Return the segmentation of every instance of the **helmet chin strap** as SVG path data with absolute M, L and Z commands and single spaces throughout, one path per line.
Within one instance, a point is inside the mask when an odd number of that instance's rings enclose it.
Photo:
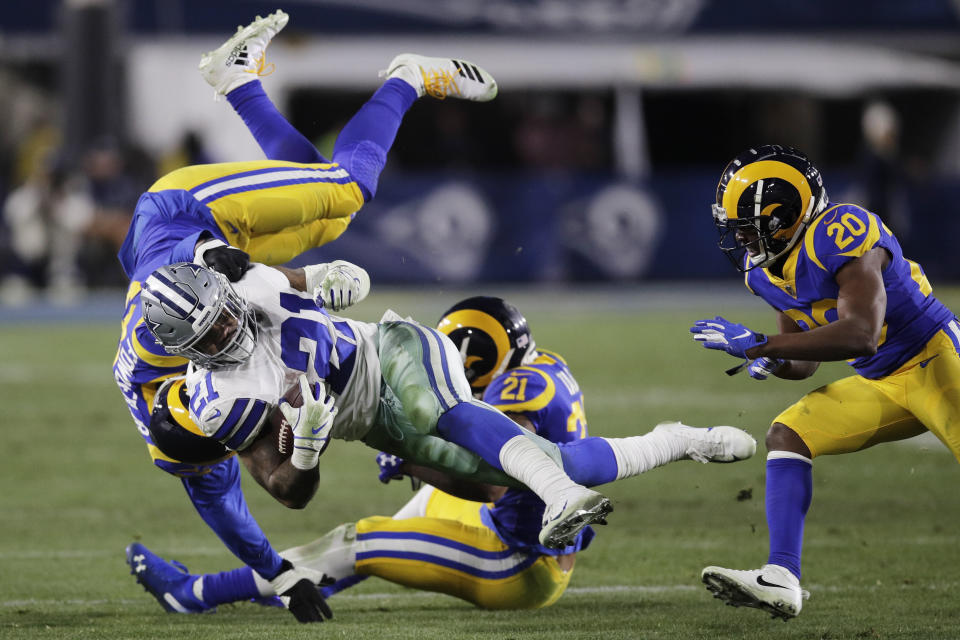
M 798 239 L 802 236 L 810 222 L 824 209 L 827 201 L 826 194 L 826 190 L 824 189 L 820 198 L 815 200 L 812 196 L 796 230 L 786 245 L 784 249 L 772 256 L 770 256 L 766 246 L 764 246 L 764 255 L 751 256 L 748 258 L 752 265 L 765 268 L 770 266 L 775 263 L 778 259 L 788 253 L 795 245 Z

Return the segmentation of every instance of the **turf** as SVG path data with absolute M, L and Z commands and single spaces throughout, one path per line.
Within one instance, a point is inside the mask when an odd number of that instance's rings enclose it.
M 449 640 L 464 638 L 954 638 L 960 628 L 960 609 L 956 606 L 960 502 L 958 465 L 935 440 L 885 445 L 854 455 L 816 460 L 814 501 L 807 524 L 803 585 L 813 593 L 800 618 L 784 624 L 757 611 L 723 607 L 702 588 L 697 575 L 705 564 L 752 568 L 766 560 L 766 530 L 763 511 L 763 456 L 735 465 L 678 464 L 606 488 L 617 509 L 590 549 L 579 556 L 569 592 L 551 609 L 529 612 L 484 612 L 446 596 L 419 593 L 373 579 L 331 600 L 336 620 L 321 626 L 301 626 L 286 612 L 245 603 L 221 608 L 217 615 L 168 615 L 133 581 L 123 559 L 124 546 L 135 539 L 202 572 L 235 567 L 236 561 L 197 517 L 176 480 L 153 468 L 110 376 L 117 326 L 6 325 L 0 331 L 0 399 L 4 460 L 0 475 L 0 638 L 441 638 Z M 661 420 L 678 419 L 695 425 L 730 424 L 745 427 L 760 441 L 771 418 L 805 392 L 848 371 L 843 364 L 824 366 L 813 381 L 760 381 L 722 375 L 733 359 L 693 345 L 686 329 L 693 320 L 720 312 L 761 329 L 772 329 L 772 316 L 737 289 L 731 297 L 705 291 L 691 304 L 688 295 L 642 289 L 587 295 L 575 291 L 533 296 L 518 290 L 510 295 L 526 312 L 539 344 L 565 355 L 584 390 L 591 434 L 617 436 L 646 432 Z M 252 509 L 278 548 L 305 542 L 341 522 L 394 511 L 410 494 L 406 483 L 379 484 L 372 451 L 357 443 L 336 443 L 323 457 L 321 493 L 305 511 L 288 511 L 244 478 Z M 429 321 L 459 296 L 454 291 L 435 294 L 380 294 L 359 307 L 355 316 L 373 320 L 386 305 Z M 960 291 L 944 290 L 944 298 L 960 309 Z

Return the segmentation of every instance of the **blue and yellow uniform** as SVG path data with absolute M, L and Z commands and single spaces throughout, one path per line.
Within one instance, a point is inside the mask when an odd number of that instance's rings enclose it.
M 960 327 L 950 310 L 932 295 L 932 289 L 920 265 L 904 257 L 897 239 L 875 214 L 853 204 L 831 204 L 810 225 L 799 244 L 785 257 L 781 278 L 764 268 L 746 271 L 746 287 L 793 320 L 804 331 L 838 320 L 836 274 L 843 266 L 879 246 L 888 252 L 891 261 L 882 274 L 887 302 L 877 353 L 849 361 L 859 375 L 835 381 L 809 394 L 774 419 L 798 433 L 814 456 L 856 451 L 881 442 L 906 438 L 928 429 L 936 434 L 960 460 L 960 430 L 955 419 L 960 411 Z
M 143 322 L 140 295 L 142 281 L 154 270 L 169 263 L 193 260 L 195 244 L 203 237 L 215 237 L 247 251 L 253 260 L 274 263 L 286 262 L 306 249 L 335 239 L 348 227 L 350 215 L 362 205 L 364 196 L 346 172 L 336 164 L 300 164 L 277 161 L 261 161 L 185 167 L 162 178 L 140 199 L 118 258 L 131 281 L 126 296 L 121 335 L 113 367 L 115 379 L 156 466 L 179 477 L 198 512 L 235 554 L 264 577 L 273 577 L 283 563 L 249 512 L 240 487 L 239 465 L 233 454 L 198 464 L 176 460 L 160 450 L 148 430 L 155 393 L 166 379 L 186 373 L 187 359 L 169 354 L 158 344 Z M 197 435 L 203 435 L 181 405 L 182 419 L 177 423 Z M 168 403 L 171 413 L 179 408 Z
M 158 180 L 139 200 L 129 230 L 118 257 L 131 282 L 126 297 L 121 337 L 114 365 L 114 375 L 156 465 L 178 475 L 204 473 L 204 468 L 173 461 L 153 445 L 146 427 L 149 422 L 154 392 L 165 379 L 186 372 L 187 359 L 170 355 L 157 343 L 142 321 L 139 295 L 143 279 L 157 268 L 174 262 L 193 261 L 194 247 L 202 235 L 215 237 L 249 253 L 252 261 L 280 265 L 310 248 L 324 244 L 340 236 L 363 203 L 363 193 L 345 169 L 334 163 L 304 164 L 269 160 L 184 167 Z
M 556 557 L 587 548 L 595 533 L 587 526 L 572 546 L 559 550 L 541 546 L 538 539 L 545 504 L 530 490 L 510 489 L 494 504 L 480 505 L 432 489 L 423 517 L 396 519 L 380 517 L 365 518 L 357 523 L 357 550 L 355 570 L 360 575 L 374 575 L 412 587 L 449 594 L 489 609 L 515 609 L 544 607 L 554 603 L 566 589 L 573 571 L 562 571 Z M 521 414 L 531 422 L 538 435 L 558 444 L 575 442 L 588 436 L 582 392 L 561 356 L 541 350 L 530 364 L 513 368 L 496 377 L 484 391 L 484 401 L 507 413 Z

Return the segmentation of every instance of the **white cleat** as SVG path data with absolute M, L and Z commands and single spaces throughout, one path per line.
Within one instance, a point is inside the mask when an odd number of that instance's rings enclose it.
M 599 493 L 583 487 L 579 487 L 545 508 L 539 540 L 541 544 L 549 548 L 563 548 L 573 543 L 581 530 L 592 523 L 606 524 L 606 515 L 614 510 L 609 499 Z
M 441 100 L 450 97 L 480 102 L 490 101 L 496 97 L 498 90 L 496 82 L 488 72 L 470 62 L 450 58 L 428 57 L 410 53 L 397 55 L 391 62 L 387 70 L 379 72 L 381 77 L 403 79 L 416 89 L 420 97 L 428 95 Z
M 217 95 L 226 95 L 231 91 L 263 75 L 267 75 L 272 72 L 272 66 L 265 63 L 265 50 L 274 36 L 282 30 L 289 20 L 289 16 L 281 9 L 264 18 L 258 17 L 246 27 L 240 26 L 235 34 L 216 50 L 208 52 L 202 55 L 199 69 L 203 77 L 215 90 Z
M 756 453 L 756 440 L 742 429 L 729 426 L 720 426 L 705 428 L 691 427 L 678 422 L 665 422 L 657 425 L 653 431 L 667 432 L 682 440 L 685 447 L 685 455 L 683 459 L 691 459 L 702 463 L 715 462 L 727 463 L 748 459 Z
M 809 599 L 809 592 L 801 588 L 798 579 L 787 569 L 778 565 L 768 564 L 757 570 L 735 570 L 712 566 L 707 567 L 702 571 L 701 580 L 715 597 L 734 607 L 744 606 L 761 609 L 771 614 L 775 618 L 786 620 L 796 617 L 800 613 L 803 599 Z

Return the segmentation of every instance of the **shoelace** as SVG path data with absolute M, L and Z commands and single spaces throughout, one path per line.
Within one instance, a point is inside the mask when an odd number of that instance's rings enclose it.
M 451 71 L 435 69 L 428 72 L 421 68 L 421 72 L 424 82 L 425 92 L 432 97 L 442 100 L 447 96 L 453 94 L 460 95 L 460 89 L 456 81 L 456 76 Z
M 272 74 L 275 70 L 275 66 L 273 63 L 267 64 L 265 60 L 265 51 L 254 61 L 256 68 L 252 68 L 244 69 L 245 72 L 255 74 L 259 77 L 263 77 Z

